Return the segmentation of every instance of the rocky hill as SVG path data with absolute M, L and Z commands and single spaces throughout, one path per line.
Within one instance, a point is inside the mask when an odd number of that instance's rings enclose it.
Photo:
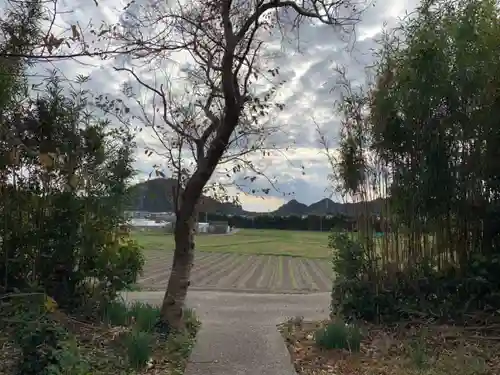
M 285 204 L 276 210 L 275 213 L 283 216 L 288 215 L 338 215 L 340 214 L 350 216 L 354 216 L 357 214 L 362 213 L 365 209 L 365 203 L 370 211 L 370 212 L 379 214 L 383 206 L 383 200 L 379 199 L 368 202 L 358 203 L 343 203 L 335 202 L 327 198 L 321 200 L 308 206 L 293 200 Z
M 173 211 L 173 205 L 172 192 L 176 182 L 172 179 L 158 178 L 136 184 L 129 188 L 129 196 L 130 198 L 128 208 L 131 210 L 140 210 L 152 212 L 169 212 Z M 363 209 L 364 204 L 367 204 L 370 210 L 374 213 L 379 213 L 382 207 L 383 200 L 381 199 L 365 203 L 340 203 L 332 201 L 331 199 L 326 198 L 308 206 L 293 199 L 269 214 L 282 216 L 295 215 L 336 215 L 341 214 L 349 216 L 354 215 Z M 245 211 L 241 206 L 231 203 L 226 203 L 220 202 L 213 198 L 204 196 L 201 203 L 201 209 L 203 212 L 218 213 L 229 215 L 249 215 L 254 216 L 262 213 L 258 213 Z
M 177 185 L 173 179 L 157 178 L 136 184 L 129 188 L 129 200 L 128 209 L 137 211 L 160 212 L 173 212 L 173 188 Z M 226 214 L 241 215 L 246 213 L 241 206 L 234 204 L 220 202 L 213 198 L 204 196 L 200 205 L 203 212 L 218 213 Z

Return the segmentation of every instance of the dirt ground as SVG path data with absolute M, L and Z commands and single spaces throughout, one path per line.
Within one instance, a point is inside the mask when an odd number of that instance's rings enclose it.
M 326 325 L 327 321 L 308 322 L 299 320 L 292 320 L 278 327 L 288 348 L 296 372 L 300 375 L 325 375 L 329 374 L 344 375 L 494 375 L 500 374 L 500 341 L 497 333 L 484 334 L 481 327 L 462 327 L 419 324 L 394 327 L 362 326 L 363 337 L 359 352 L 345 349 L 322 349 L 316 343 L 315 336 L 320 328 Z
M 196 254 L 191 280 L 191 287 L 198 288 L 220 290 L 247 290 L 267 292 L 327 292 L 331 290 L 332 276 L 331 266 L 329 261 L 321 259 L 310 259 L 297 257 L 264 255 L 243 255 L 232 253 L 220 253 L 200 252 Z M 172 260 L 172 253 L 165 251 L 151 251 L 145 251 L 146 259 L 144 274 L 139 281 L 139 288 L 147 290 L 159 290 L 164 289 L 168 281 Z

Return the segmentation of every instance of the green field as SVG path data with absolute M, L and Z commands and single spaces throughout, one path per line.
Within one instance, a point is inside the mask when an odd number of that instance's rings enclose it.
M 247 254 L 270 255 L 281 255 L 312 258 L 330 258 L 330 251 L 327 246 L 328 240 L 328 232 L 289 231 L 279 230 L 267 230 L 241 229 L 237 233 L 226 235 L 211 235 L 205 234 L 196 236 L 196 251 Z M 173 250 L 174 246 L 174 237 L 170 234 L 155 232 L 139 232 L 134 231 L 131 235 L 146 250 Z

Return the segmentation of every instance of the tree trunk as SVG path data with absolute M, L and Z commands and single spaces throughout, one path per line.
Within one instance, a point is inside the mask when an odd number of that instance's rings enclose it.
M 194 226 L 195 222 L 194 213 L 186 218 L 181 217 L 184 215 L 178 215 L 175 226 L 175 248 L 171 273 L 163 301 L 161 311 L 161 320 L 166 326 L 168 330 L 182 331 L 184 329 L 183 310 L 188 288 L 189 287 L 191 270 L 193 265 L 195 244 L 194 239 Z
M 235 44 L 231 48 L 227 48 L 223 58 L 223 75 L 222 79 L 225 105 L 223 120 L 217 125 L 214 139 L 211 141 L 205 156 L 199 160 L 196 170 L 188 181 L 182 194 L 175 227 L 175 249 L 172 269 L 161 310 L 161 322 L 167 330 L 184 330 L 183 309 L 189 285 L 189 279 L 194 257 L 194 228 L 196 209 L 205 186 L 209 180 L 226 149 L 231 135 L 238 123 L 242 108 L 239 99 L 241 94 L 235 91 L 234 81 L 235 77 L 232 71 Z

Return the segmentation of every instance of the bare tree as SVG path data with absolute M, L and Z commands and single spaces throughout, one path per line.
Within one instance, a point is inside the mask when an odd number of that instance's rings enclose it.
M 354 0 L 206 0 L 170 5 L 162 3 L 141 7 L 135 4 L 129 8 L 125 26 L 114 28 L 111 37 L 126 46 L 135 46 L 125 65 L 115 69 L 127 72 L 133 80 L 155 96 L 152 109 L 142 103 L 142 120 L 151 126 L 166 151 L 170 166 L 177 171 L 177 181 L 183 181 L 176 207 L 175 248 L 172 270 L 164 298 L 161 312 L 162 322 L 172 329 L 183 329 L 182 313 L 189 283 L 195 248 L 193 234 L 196 208 L 206 185 L 219 163 L 233 159 L 243 161 L 245 155 L 262 147 L 266 136 L 274 130 L 265 119 L 274 108 L 283 109 L 283 105 L 272 101 L 279 83 L 274 79 L 279 73 L 277 69 L 266 69 L 265 46 L 271 35 L 292 36 L 303 22 L 314 22 L 333 26 L 339 32 L 351 32 L 362 10 Z M 155 61 L 169 59 L 174 51 L 183 51 L 189 54 L 191 62 L 185 71 L 190 83 L 189 96 L 180 100 L 173 94 L 168 82 L 158 85 L 142 78 L 137 64 L 144 61 L 151 66 Z M 255 90 L 255 82 L 267 80 L 275 85 L 263 93 Z M 189 150 L 194 161 L 190 167 L 185 165 L 184 150 Z
M 104 23 L 95 24 L 96 20 L 88 19 L 84 23 L 78 22 L 67 24 L 62 20 L 75 11 L 70 6 L 58 0 L 4 0 L 2 7 L 2 11 L 0 15 L 0 23 L 9 18 L 21 19 L 26 21 L 25 25 L 30 28 L 31 32 L 37 34 L 37 38 L 33 38 L 30 42 L 18 40 L 18 48 L 10 50 L 0 50 L 0 58 L 17 59 L 27 59 L 31 61 L 54 61 L 72 59 L 79 62 L 78 58 L 85 57 L 93 57 L 105 59 L 119 55 L 132 53 L 142 50 L 142 46 L 123 44 L 117 45 L 113 44 L 113 39 L 107 36 L 112 32 Z M 0 40 L 5 40 L 6 35 L 17 31 L 2 27 L 0 31 Z M 33 23 L 26 22 L 37 15 L 37 22 Z M 99 7 L 99 2 L 94 0 L 95 7 Z

